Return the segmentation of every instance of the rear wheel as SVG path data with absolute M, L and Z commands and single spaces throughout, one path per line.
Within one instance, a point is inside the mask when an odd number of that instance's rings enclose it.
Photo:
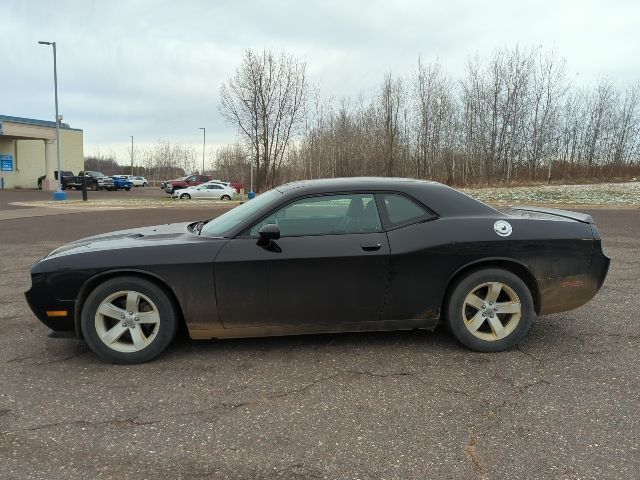
M 126 187 L 125 189 L 126 191 L 130 191 L 131 189 L 131 187 Z
M 91 183 L 89 187 L 89 189 L 93 191 L 97 191 L 98 189 L 98 185 L 95 183 Z
M 231 200 L 231 197 L 228 195 L 223 195 L 221 198 L 221 200 Z
M 39 180 L 37 183 L 37 186 L 38 190 L 42 190 L 42 181 Z
M 147 187 L 147 183 L 145 181 L 142 185 L 142 187 Z
M 182 199 L 191 199 L 191 196 L 189 194 L 185 193 L 181 194 L 179 198 Z
M 83 307 L 81 317 L 82 332 L 90 348 L 99 356 L 113 363 L 126 364 L 141 363 L 152 359 L 165 350 L 175 336 L 178 323 L 172 303 L 163 289 L 151 282 L 137 277 L 119 277 L 106 281 L 97 287 L 88 297 Z
M 486 269 L 471 273 L 459 281 L 454 288 L 447 305 L 446 323 L 453 334 L 463 345 L 473 350 L 484 352 L 502 351 L 516 345 L 527 333 L 535 316 L 533 301 L 529 288 L 519 277 L 508 271 L 500 269 Z

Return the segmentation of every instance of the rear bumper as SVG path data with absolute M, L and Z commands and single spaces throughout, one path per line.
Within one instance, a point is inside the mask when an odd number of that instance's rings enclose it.
M 25 293 L 25 297 L 29 306 L 37 318 L 50 329 L 57 332 L 75 332 L 75 301 L 63 301 L 54 297 L 42 276 L 32 276 L 32 287 Z
M 568 277 L 537 280 L 540 291 L 540 314 L 543 315 L 562 312 L 577 308 L 585 304 L 593 298 L 601 287 L 607 275 L 610 264 L 610 260 L 599 247 L 592 255 L 588 270 L 586 274 Z

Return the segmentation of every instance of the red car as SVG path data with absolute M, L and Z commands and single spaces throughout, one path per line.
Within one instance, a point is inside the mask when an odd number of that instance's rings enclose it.
M 181 189 L 186 187 L 199 185 L 208 181 L 212 180 L 212 177 L 208 175 L 191 175 L 184 178 L 180 179 L 171 180 L 166 183 L 165 190 L 166 193 L 172 193 L 174 189 Z

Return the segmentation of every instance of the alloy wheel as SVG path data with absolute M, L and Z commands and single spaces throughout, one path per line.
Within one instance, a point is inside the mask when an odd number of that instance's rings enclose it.
M 480 339 L 487 341 L 495 341 L 503 339 L 512 333 L 519 324 L 522 313 L 522 304 L 516 292 L 506 284 L 499 282 L 486 282 L 474 288 L 465 298 L 462 308 L 463 323 L 470 333 Z
M 114 293 L 105 298 L 100 304 L 95 315 L 95 330 L 101 341 L 111 349 L 119 352 L 128 353 L 140 351 L 152 343 L 158 333 L 160 325 L 160 315 L 157 307 L 148 297 L 139 292 L 128 290 L 122 290 Z

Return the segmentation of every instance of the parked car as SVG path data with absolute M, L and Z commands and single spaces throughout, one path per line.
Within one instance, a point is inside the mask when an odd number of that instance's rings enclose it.
M 199 185 L 208 181 L 212 180 L 212 177 L 208 175 L 190 175 L 181 179 L 171 180 L 167 182 L 165 188 L 165 192 L 171 194 L 174 189 L 181 189 L 190 186 Z
M 185 189 L 174 190 L 172 193 L 172 198 L 185 199 L 211 199 L 231 200 L 236 193 L 237 193 L 233 187 L 215 182 L 209 182 L 197 186 L 189 187 Z
M 121 189 L 126 189 L 124 190 L 128 191 L 131 189 L 133 185 L 131 181 L 128 176 L 124 175 L 115 175 L 117 176 L 112 176 L 112 177 L 114 181 L 114 189 L 116 190 Z
M 110 190 L 115 190 L 114 179 L 106 176 L 100 172 L 92 171 L 80 171 L 77 176 L 72 176 L 67 179 L 67 187 L 70 188 L 81 189 L 83 181 L 86 181 L 87 189 L 92 190 L 101 190 L 105 189 Z
M 67 188 L 67 182 L 69 177 L 73 177 L 73 172 L 69 171 L 61 171 L 61 189 L 63 190 Z M 46 175 L 43 175 L 37 178 L 37 188 L 42 191 L 42 183 L 46 177 Z M 55 180 L 58 180 L 58 170 L 54 170 L 54 176 Z
M 148 186 L 148 182 L 146 178 L 141 176 L 129 176 L 130 181 L 131 180 L 134 187 L 146 187 Z
M 244 183 L 240 182 L 235 182 L 233 181 L 228 183 L 232 186 L 239 194 L 241 190 L 245 188 Z
M 136 363 L 153 359 L 170 344 L 182 325 L 192 338 L 202 339 L 358 331 L 432 329 L 444 322 L 458 341 L 469 348 L 489 353 L 513 347 L 524 337 L 537 316 L 571 310 L 588 302 L 603 285 L 611 260 L 603 253 L 599 232 L 589 215 L 556 209 L 523 206 L 502 212 L 442 184 L 417 180 L 380 178 L 346 178 L 289 183 L 267 192 L 211 220 L 140 228 L 96 235 L 59 247 L 31 267 L 32 285 L 25 296 L 34 314 L 52 330 L 84 338 L 95 353 L 113 363 Z

